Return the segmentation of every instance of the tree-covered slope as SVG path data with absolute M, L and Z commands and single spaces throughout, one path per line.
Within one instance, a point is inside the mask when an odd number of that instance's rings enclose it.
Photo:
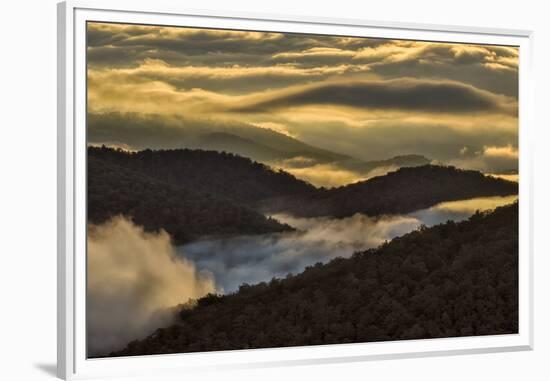
M 401 168 L 396 171 L 361 182 L 327 190 L 321 189 L 314 193 L 305 196 L 299 195 L 291 195 L 265 200 L 262 205 L 263 210 L 269 212 L 277 212 L 286 211 L 298 216 L 312 217 L 317 216 L 325 216 L 344 217 L 359 213 L 370 215 L 393 214 L 407 213 L 429 207 L 441 202 L 488 196 L 507 195 L 516 194 L 518 190 L 518 183 L 483 175 L 479 172 L 471 170 L 463 170 L 452 167 L 425 165 L 423 166 Z
M 393 172 L 361 182 L 332 189 L 317 188 L 283 171 L 276 171 L 263 164 L 229 153 L 188 149 L 129 152 L 103 147 L 99 148 L 89 147 L 88 156 L 140 173 L 163 182 L 193 190 L 199 193 L 208 194 L 269 213 L 287 212 L 297 216 L 329 216 L 342 217 L 360 213 L 372 215 L 406 213 L 432 206 L 440 202 L 485 196 L 517 194 L 517 183 L 485 176 L 481 172 L 429 165 L 402 168 Z
M 184 243 L 200 237 L 212 235 L 257 234 L 293 230 L 289 226 L 263 216 L 253 210 L 207 193 L 201 193 L 191 189 L 161 181 L 145 174 L 103 160 L 94 155 L 88 155 L 88 220 L 95 224 L 101 223 L 119 214 L 131 217 L 133 221 L 151 232 L 163 229 L 168 232 L 177 244 Z
M 283 195 L 303 194 L 315 191 L 315 187 L 283 171 L 274 171 L 269 167 L 246 158 L 223 152 L 184 149 L 130 152 L 103 147 L 88 147 L 88 157 L 101 159 L 106 162 L 137 171 L 164 182 L 191 189 L 197 192 L 210 194 L 220 198 L 225 198 L 249 206 L 260 200 Z
M 224 296 L 210 295 L 199 300 L 194 309 L 182 308 L 177 324 L 158 330 L 148 338 L 130 343 L 124 350 L 110 354 L 116 356 L 308 345 L 480 335 L 510 334 L 518 332 L 518 207 L 517 203 L 486 213 L 477 213 L 468 220 L 460 223 L 449 222 L 429 228 L 422 228 L 376 248 L 355 254 L 349 259 L 336 259 L 327 264 L 309 267 L 301 274 L 252 286 L 244 285 L 236 293 Z

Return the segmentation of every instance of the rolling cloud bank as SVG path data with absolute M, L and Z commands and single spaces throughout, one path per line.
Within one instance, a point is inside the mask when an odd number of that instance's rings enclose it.
M 89 138 L 91 144 L 107 144 L 133 149 L 182 147 L 199 134 L 211 132 L 242 132 L 241 136 L 251 136 L 246 131 L 269 128 L 313 146 L 365 160 L 378 160 L 405 154 L 418 154 L 437 161 L 484 172 L 502 174 L 517 171 L 517 160 L 509 160 L 509 153 L 518 149 L 518 72 L 519 50 L 515 47 L 293 34 L 114 24 L 90 23 L 88 27 L 88 64 Z M 314 180 L 314 169 L 320 169 L 332 179 L 324 185 L 342 185 L 351 178 L 360 179 L 364 174 L 348 173 L 340 166 L 313 167 L 322 163 L 311 163 L 311 170 L 295 171 L 298 176 Z
M 172 317 L 171 308 L 179 304 L 215 291 L 214 281 L 210 273 L 203 271 L 198 271 L 192 262 L 177 256 L 168 236 L 165 232 L 158 234 L 145 233 L 142 229 L 123 217 L 117 217 L 102 225 L 90 227 L 88 233 L 87 275 L 88 279 L 87 311 L 88 355 L 102 354 L 122 347 L 132 340 L 147 335 L 157 328 L 170 322 Z

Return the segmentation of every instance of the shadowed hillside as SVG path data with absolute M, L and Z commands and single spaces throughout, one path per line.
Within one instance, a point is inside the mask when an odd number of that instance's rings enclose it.
M 418 167 L 402 168 L 394 172 L 364 181 L 341 187 L 326 190 L 321 189 L 314 193 L 306 196 L 294 195 L 266 200 L 261 207 L 267 212 L 289 212 L 294 215 L 309 217 L 322 216 L 345 217 L 359 212 L 367 215 L 396 214 L 407 213 L 429 207 L 441 202 L 488 196 L 500 196 L 516 194 L 519 188 L 517 183 L 486 176 L 479 172 L 470 170 L 463 170 L 452 167 L 427 165 Z
M 248 208 L 207 193 L 199 193 L 194 190 L 161 181 L 145 174 L 105 161 L 93 155 L 88 156 L 88 219 L 91 223 L 99 224 L 119 214 L 130 216 L 134 222 L 142 226 L 149 231 L 166 230 L 178 245 L 200 237 L 212 235 L 258 234 L 293 230 L 289 226 L 266 217 Z
M 266 213 L 287 212 L 297 216 L 325 216 L 344 217 L 359 213 L 370 215 L 407 213 L 432 206 L 440 202 L 486 196 L 517 194 L 517 183 L 485 176 L 481 172 L 429 165 L 406 168 L 364 181 L 341 187 L 328 189 L 318 188 L 281 170 L 276 171 L 267 166 L 233 154 L 188 149 L 151 151 L 147 150 L 134 153 L 103 147 L 99 148 L 89 147 L 89 158 L 96 158 L 176 186 L 180 186 L 198 193 L 212 195 L 219 199 L 225 199 Z
M 116 165 L 137 171 L 162 181 L 199 192 L 214 195 L 219 198 L 223 198 L 248 205 L 263 199 L 277 196 L 309 193 L 315 191 L 315 187 L 283 171 L 273 171 L 267 166 L 233 154 L 210 151 L 182 149 L 153 151 L 149 150 L 140 151 L 136 153 L 122 151 L 104 147 L 99 148 L 88 147 L 88 156 L 92 158 L 98 158 Z
M 518 207 L 517 203 L 490 212 L 474 214 L 469 220 L 459 223 L 449 222 L 429 228 L 421 228 L 374 249 L 357 253 L 348 259 L 338 258 L 328 263 L 309 267 L 301 274 L 252 286 L 244 284 L 236 293 L 228 295 L 210 295 L 200 299 L 194 308 L 181 308 L 178 324 L 157 331 L 143 340 L 130 343 L 124 350 L 110 355 L 117 356 L 309 345 L 481 335 L 509 334 L 518 332 Z

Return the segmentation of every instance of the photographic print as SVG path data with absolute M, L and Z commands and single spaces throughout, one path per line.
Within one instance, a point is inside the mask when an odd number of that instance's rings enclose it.
M 511 334 L 518 333 L 518 47 L 361 37 L 114 23 L 88 21 L 86 25 L 87 107 L 87 164 L 86 342 L 88 358 L 93 358 Z

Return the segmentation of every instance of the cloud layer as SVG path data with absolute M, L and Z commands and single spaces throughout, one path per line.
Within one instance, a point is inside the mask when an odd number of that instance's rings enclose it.
M 108 143 L 137 148 L 177 147 L 181 141 L 204 130 L 210 132 L 223 130 L 228 126 L 252 129 L 262 126 L 275 126 L 276 130 L 318 147 L 367 160 L 377 160 L 403 154 L 420 154 L 435 160 L 494 173 L 517 170 L 517 160 L 513 159 L 504 165 L 501 159 L 485 151 L 486 147 L 518 149 L 518 73 L 519 51 L 517 47 L 276 33 L 136 25 L 88 23 L 88 121 L 90 143 Z
M 328 83 L 304 87 L 296 90 L 292 89 L 266 97 L 267 99 L 258 101 L 250 105 L 240 106 L 235 111 L 246 111 L 259 112 L 288 107 L 299 107 L 305 105 L 332 105 L 362 108 L 396 110 L 407 112 L 413 111 L 439 113 L 471 113 L 495 111 L 500 112 L 517 113 L 514 100 L 503 96 L 498 96 L 486 91 L 477 89 L 472 86 L 450 81 L 431 81 L 403 78 L 398 80 L 372 81 L 358 81 L 343 83 Z
M 118 217 L 102 225 L 90 227 L 88 232 L 87 275 L 87 323 L 88 355 L 104 355 L 111 351 L 120 349 L 130 341 L 149 334 L 155 329 L 166 324 L 172 317 L 171 308 L 190 299 L 197 298 L 215 290 L 214 280 L 208 272 L 198 272 L 193 263 L 183 258 L 177 257 L 168 235 L 164 232 L 157 234 L 145 233 L 142 229 L 123 217 Z

